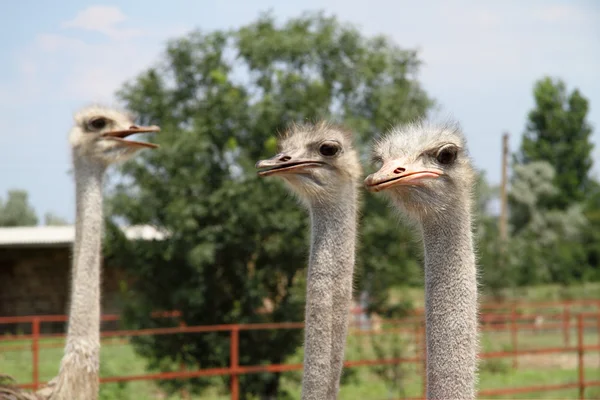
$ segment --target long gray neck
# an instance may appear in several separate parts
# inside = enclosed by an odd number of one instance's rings
[[[76,399],[97,400],[99,393],[100,342],[100,280],[101,246],[103,224],[102,201],[102,183],[105,166],[74,154],[74,166],[76,185],[76,228],[73,255],[71,298],[66,346],[59,373],[52,386],[51,400],[65,400]]]
[[[66,352],[79,351],[84,347],[86,353],[98,354],[100,345],[99,339],[100,325],[100,280],[101,246],[103,223],[103,206],[102,183],[105,170],[104,166],[89,161],[81,157],[74,156],[74,167],[76,183],[76,228],[73,255],[71,296]]]
[[[477,322],[477,295],[476,268],[471,227],[470,203],[466,201],[456,213],[431,215],[422,224],[425,253],[426,321],[427,351],[427,398],[436,400],[457,399],[474,399],[476,395],[475,391],[478,345]]]
[[[304,374],[302,388],[302,400],[336,399],[339,386],[339,379],[342,371],[348,322],[348,316],[352,295],[352,278],[355,256],[356,221],[357,207],[357,189],[350,185],[336,195],[335,201],[324,203],[314,203],[310,205],[311,228],[311,247],[307,281],[307,292],[304,365]]]

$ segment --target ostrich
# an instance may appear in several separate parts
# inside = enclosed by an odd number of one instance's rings
[[[157,148],[155,144],[125,140],[127,136],[137,133],[156,132],[160,129],[155,126],[146,127],[134,125],[130,116],[116,110],[92,106],[79,111],[75,116],[75,126],[71,129],[69,140],[72,147],[73,164],[76,184],[76,214],[75,239],[73,253],[71,299],[65,352],[61,362],[59,374],[47,386],[36,393],[31,393],[18,389],[9,383],[0,386],[0,399],[23,400],[40,399],[63,400],[97,400],[99,387],[100,315],[100,281],[101,243],[103,227],[102,196],[102,184],[104,173],[110,164],[127,159],[139,150],[145,148]]]
[[[427,398],[436,400],[457,399],[473,399],[475,395],[478,341],[477,332],[477,298],[476,265],[473,245],[471,212],[473,204],[472,196],[475,179],[475,174],[467,153],[465,139],[456,122],[439,125],[427,122],[420,122],[396,128],[374,144],[373,161],[380,164],[380,169],[366,178],[365,185],[372,192],[384,191],[404,216],[417,225],[422,235],[425,253],[425,283],[427,358]]]
[[[353,146],[351,134],[343,129],[323,122],[313,125],[294,125],[280,140],[280,153],[269,159],[260,161],[256,165],[259,176],[279,176],[308,208],[311,221],[311,242],[307,281],[307,292],[304,365],[302,400],[320,400],[337,398],[340,377],[343,369],[344,352],[352,294],[352,280],[355,257],[355,246],[357,218],[359,179],[362,172],[357,153]]]

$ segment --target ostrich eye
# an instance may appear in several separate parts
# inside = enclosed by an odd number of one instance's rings
[[[371,161],[374,166],[379,169],[381,168],[383,164],[383,160],[382,158],[378,156],[373,156],[375,157],[372,157]]]
[[[94,129],[97,130],[103,129],[107,124],[107,122],[105,118],[95,118],[89,122],[89,126]]]
[[[449,146],[442,148],[438,153],[436,158],[439,163],[442,164],[447,165],[452,163],[456,160],[457,156],[457,148],[453,146]]]
[[[319,151],[321,155],[329,157],[336,155],[340,150],[340,146],[335,143],[329,142],[328,143],[324,143],[319,147]]]

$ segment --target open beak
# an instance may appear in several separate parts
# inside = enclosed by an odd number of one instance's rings
[[[260,177],[286,173],[298,173],[305,169],[323,166],[323,162],[311,160],[302,160],[300,159],[294,160],[281,154],[280,154],[268,159],[258,161],[255,166],[258,169],[262,169],[257,173]]]
[[[133,141],[129,140],[125,140],[125,138],[131,135],[140,133],[144,133],[159,132],[161,127],[155,126],[143,126],[133,125],[128,128],[130,129],[116,131],[112,131],[102,134],[103,138],[117,141],[124,145],[135,147],[159,148],[159,146],[153,143]]]
[[[386,189],[393,186],[402,185],[420,185],[427,179],[435,179],[443,175],[443,171],[435,168],[428,168],[406,165],[399,160],[390,160],[383,165],[380,170],[368,176],[364,182],[367,189],[371,191],[376,192]]]

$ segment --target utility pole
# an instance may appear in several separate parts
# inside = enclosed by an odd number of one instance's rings
[[[508,165],[509,145],[508,143],[509,135],[506,131],[502,137],[502,170],[500,199],[501,205],[499,225],[499,233],[503,252],[508,238],[507,221],[508,216],[507,203],[507,181]]]

